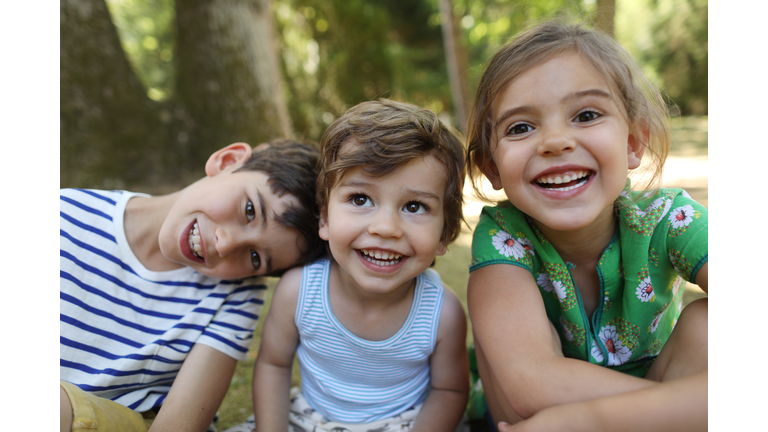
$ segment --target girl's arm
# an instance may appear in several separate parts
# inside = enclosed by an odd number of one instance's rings
[[[468,371],[468,358],[466,350],[466,318],[464,310],[456,296],[451,289],[444,285],[444,297],[438,327],[437,339],[435,349],[430,359],[431,376],[430,381],[431,389],[414,424],[413,431],[453,431],[459,423],[465,409],[468,395],[469,380]]]
[[[573,432],[624,432],[665,431],[683,432],[690,431],[706,431],[708,422],[707,409],[707,370],[649,388],[614,396],[583,402],[562,405],[544,409],[529,419],[513,425],[502,423],[498,424],[499,432],[557,432],[567,430]]]
[[[494,395],[490,395],[489,407],[496,406],[495,415],[494,421],[504,420],[513,421],[519,416],[527,418],[548,407],[562,404],[589,400],[650,387],[658,384],[575,359],[565,358],[554,347],[559,344],[553,335],[541,295],[531,274],[521,267],[505,264],[496,264],[486,266],[472,272],[469,277],[468,296],[469,311],[475,337],[475,343],[487,362],[487,370],[481,372],[483,382],[494,389]]]
[[[298,331],[295,325],[295,315],[301,283],[303,269],[299,267],[290,270],[284,274],[276,286],[269,311],[264,323],[260,348],[254,368],[253,383],[253,400],[256,425],[258,431],[288,431],[291,375],[294,354],[299,341]]]

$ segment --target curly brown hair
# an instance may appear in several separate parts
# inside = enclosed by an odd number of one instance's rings
[[[463,218],[463,187],[465,178],[464,151],[460,134],[452,128],[445,126],[432,111],[409,104],[385,99],[360,103],[350,109],[327,129],[321,139],[320,171],[317,181],[317,201],[321,210],[326,208],[331,190],[350,168],[361,167],[368,174],[382,177],[413,159],[433,156],[445,167],[447,182],[444,198],[444,223],[441,240],[445,246],[454,241],[459,235]],[[355,143],[353,147],[345,146],[343,153],[338,152],[346,143]]]

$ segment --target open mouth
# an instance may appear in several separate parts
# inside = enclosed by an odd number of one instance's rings
[[[203,259],[202,253],[201,238],[199,235],[199,229],[196,221],[193,226],[190,230],[188,237],[189,245],[192,252],[197,258]]]
[[[590,170],[584,170],[582,171],[569,171],[563,174],[545,175],[534,180],[537,185],[543,188],[550,190],[563,192],[576,189],[586,184],[594,172]]]
[[[363,258],[367,261],[380,266],[389,266],[397,264],[402,260],[403,255],[380,250],[366,250],[360,249],[361,254]]]

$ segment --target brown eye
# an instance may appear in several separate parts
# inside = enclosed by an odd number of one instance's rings
[[[424,213],[427,211],[427,207],[423,204],[419,202],[410,202],[405,205],[404,210],[409,213],[415,214],[419,214]]]
[[[516,123],[509,128],[508,134],[517,135],[524,134],[529,132],[533,129],[531,125],[524,123]]]
[[[251,262],[254,269],[254,270],[258,270],[260,267],[261,262],[259,254],[255,251],[251,250],[250,252],[251,256]]]
[[[594,111],[586,111],[578,114],[576,118],[576,121],[581,122],[587,122],[595,120],[600,117],[600,114]]]
[[[248,200],[245,207],[245,213],[248,220],[251,221],[255,218],[255,209],[253,203],[249,200]]]
[[[352,203],[356,206],[370,206],[370,199],[365,195],[354,195],[351,199]]]

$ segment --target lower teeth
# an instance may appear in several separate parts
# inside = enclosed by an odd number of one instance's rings
[[[583,178],[585,179],[580,180],[577,184],[570,186],[559,188],[556,187],[550,188],[551,190],[562,191],[569,191],[577,188],[582,186],[583,185],[587,182],[588,178]]]

